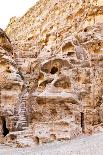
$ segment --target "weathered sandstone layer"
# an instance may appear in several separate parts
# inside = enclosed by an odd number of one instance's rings
[[[19,18],[13,17],[10,22],[6,30],[6,39],[3,43],[0,38],[0,42],[1,47],[0,52],[0,93],[1,122],[5,121],[7,124],[8,131],[21,131],[25,136],[31,138],[35,143],[44,142],[48,142],[58,140],[71,139],[83,133],[91,133],[103,126],[103,103],[102,99],[103,91],[103,21],[103,0],[97,0],[40,0],[37,4],[30,9],[23,17]],[[18,135],[17,132],[12,133]],[[1,129],[3,124],[1,123]]]

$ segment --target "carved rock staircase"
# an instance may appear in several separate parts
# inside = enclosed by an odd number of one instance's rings
[[[22,95],[20,97],[20,103],[18,111],[18,120],[16,126],[18,129],[23,130],[27,128],[28,126],[28,121],[27,117],[26,104],[27,96],[28,96],[27,92],[23,91]]]

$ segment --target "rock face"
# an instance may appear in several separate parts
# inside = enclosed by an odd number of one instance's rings
[[[103,0],[98,0],[40,0],[37,4],[30,9],[22,18],[12,18],[6,30],[8,37],[4,34],[5,41],[2,44],[2,36],[0,40],[1,48],[0,53],[0,86],[1,94],[0,103],[2,116],[7,119],[8,129],[12,131],[25,130],[23,133],[27,133],[31,132],[30,136],[35,143],[44,142],[48,142],[56,140],[64,140],[73,138],[83,133],[91,133],[95,131],[95,128],[103,127],[103,106],[102,102],[103,86],[103,35]],[[11,128],[8,126],[12,124]]]
[[[0,136],[2,140],[2,135],[7,136],[5,135],[9,133],[9,129],[11,131],[15,130],[15,123],[14,110],[17,103],[18,105],[19,100],[19,96],[21,92],[23,85],[24,82],[19,74],[18,68],[16,66],[16,62],[15,64],[13,53],[13,49],[10,40],[7,36],[5,32],[1,29],[0,30]],[[0,141],[2,141],[1,139]]]

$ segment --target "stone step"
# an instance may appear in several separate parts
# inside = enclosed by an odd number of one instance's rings
[[[21,97],[22,101],[26,101],[26,98],[22,98]]]
[[[26,108],[26,104],[27,96],[24,95],[26,95],[25,92],[26,94],[25,90],[22,94],[22,96],[20,98],[20,103],[19,110],[18,115],[19,113],[18,120],[17,124],[19,124],[16,126],[20,127],[19,126],[23,129],[25,127],[27,127],[27,118],[26,113],[27,115]]]
[[[20,108],[25,108],[25,106],[23,105],[21,105]]]
[[[26,112],[26,109],[24,107],[20,107],[22,112]]]
[[[22,109],[18,112],[20,113],[20,111],[25,112],[26,112],[26,109],[24,108],[20,108]]]

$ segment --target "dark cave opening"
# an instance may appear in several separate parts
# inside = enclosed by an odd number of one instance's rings
[[[36,144],[39,144],[39,138],[37,137],[35,137],[35,140]]]
[[[58,72],[58,68],[54,66],[51,70],[52,71],[49,73],[54,74],[57,72]]]
[[[71,56],[75,53],[73,52],[69,52],[68,51],[67,56]]]
[[[83,134],[85,131],[85,125],[84,118],[84,114],[85,113],[81,112],[81,126]]]
[[[9,132],[8,128],[6,126],[6,121],[4,117],[2,117],[2,121],[3,129],[3,133],[2,133],[4,136],[5,137]]]

